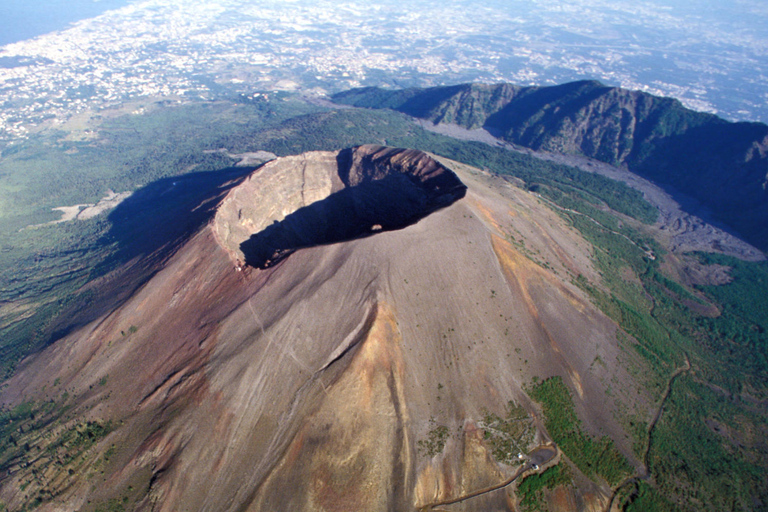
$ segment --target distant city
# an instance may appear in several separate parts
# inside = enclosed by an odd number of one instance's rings
[[[335,2],[300,0],[139,0],[57,31],[0,47],[0,141],[7,143],[26,138],[39,129],[54,127],[87,112],[95,112],[127,102],[162,99],[177,102],[208,100],[262,91],[291,90],[319,96],[353,87],[373,85],[396,87],[440,85],[473,81],[494,82],[507,81],[522,85],[548,85],[581,79],[595,79],[604,83],[680,99],[688,108],[715,113],[729,120],[768,121],[768,6],[757,2],[693,0],[639,2],[624,0],[578,0],[568,3],[552,0],[512,1],[492,0],[481,2],[461,0],[396,2],[384,0]]]

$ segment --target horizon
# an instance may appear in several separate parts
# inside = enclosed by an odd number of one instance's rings
[[[57,0],[36,0],[0,6],[0,19],[29,31],[30,37],[0,46],[0,124],[0,140],[23,136],[47,118],[66,119],[83,110],[98,110],[103,105],[159,96],[209,99],[218,95],[278,89],[331,93],[360,86],[417,87],[475,82],[500,82],[544,86],[591,79],[610,85],[675,98],[693,110],[712,113],[731,121],[768,122],[768,8],[744,2],[717,2],[706,0],[658,0],[638,6],[628,1],[583,0],[569,4],[547,0],[479,3],[472,1],[435,2],[418,0],[402,5],[385,0],[373,3],[354,0],[340,5],[323,0],[250,2],[246,0],[184,1],[154,0],[77,0],[74,4]],[[127,75],[137,84],[126,88],[109,75]],[[25,28],[24,16],[40,23]],[[64,105],[50,99],[64,92]],[[434,19],[444,20],[439,26],[430,23]]]

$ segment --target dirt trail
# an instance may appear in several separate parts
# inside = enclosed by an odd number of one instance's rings
[[[671,375],[668,380],[666,388],[654,417],[648,428],[647,440],[643,458],[643,470],[637,475],[627,478],[623,481],[614,489],[605,512],[610,512],[612,508],[620,490],[629,485],[632,485],[641,480],[646,480],[650,478],[649,461],[653,432],[662,414],[664,406],[671,392],[674,381],[682,374],[690,371],[691,365],[688,356],[685,354],[685,366],[677,368]]]
[[[591,217],[581,212],[571,209],[562,207],[553,202],[541,195],[536,193],[535,196],[542,200],[554,208],[566,212],[584,217],[604,230],[611,233],[624,238],[631,244],[635,246],[646,254],[649,259],[655,260],[655,256],[652,251],[646,249],[641,247],[630,238],[622,233],[612,230]]]
[[[458,503],[490,493],[504,488],[511,484],[524,473],[529,470],[533,470],[535,465],[537,469],[544,466],[556,458],[558,453],[557,448],[553,445],[544,445],[538,447],[531,452],[529,462],[520,467],[511,477],[497,484],[481,489],[472,492],[456,498],[451,498],[434,502],[418,508],[422,512],[440,512],[435,507],[449,505]]]

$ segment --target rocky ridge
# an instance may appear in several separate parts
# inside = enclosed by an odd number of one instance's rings
[[[615,166],[622,166],[672,191],[677,190],[695,199],[712,212],[713,217],[736,231],[747,241],[765,252],[768,238],[768,126],[760,123],[730,123],[713,115],[689,110],[676,100],[604,85],[594,81],[583,81],[548,87],[520,87],[509,84],[472,84],[424,89],[386,90],[370,88],[347,91],[334,96],[335,101],[360,107],[391,108],[437,124],[453,123],[468,129],[483,128],[504,141],[535,150],[587,156]]]
[[[213,229],[219,240],[235,259],[256,267],[263,267],[299,248],[348,240],[383,230],[400,229],[463,197],[467,189],[450,170],[422,152],[371,145],[367,145],[336,152],[319,152],[280,159],[266,164],[226,198],[219,209]],[[269,199],[253,201],[254,196]]]

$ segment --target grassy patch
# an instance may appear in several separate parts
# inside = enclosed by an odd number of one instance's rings
[[[114,498],[99,506],[94,509],[94,512],[125,512],[126,508],[129,502],[129,497],[123,497],[121,498]]]
[[[624,496],[618,497],[624,505],[622,510],[626,512],[673,512],[680,509],[669,501],[652,486],[650,484],[641,481],[633,488],[627,490]]]
[[[549,468],[543,472],[527,476],[517,487],[516,493],[520,499],[520,505],[524,511],[529,511],[546,512],[547,509],[543,499],[544,489],[553,489],[561,485],[568,485],[572,484],[572,476],[570,471],[567,466],[560,464]]]
[[[753,496],[764,496],[768,489],[765,477],[765,463],[768,451],[761,441],[768,432],[768,422],[763,414],[745,407],[736,398],[682,375],[675,383],[664,414],[653,433],[649,464],[657,485],[662,492],[690,510],[749,510],[753,505]]]
[[[67,487],[80,471],[94,461],[92,448],[113,430],[112,422],[72,420],[68,421],[63,417],[68,409],[65,403],[47,402],[25,402],[13,408],[0,411],[0,472],[23,473],[21,485],[26,492],[25,510],[34,508],[54,498]]]
[[[417,449],[421,455],[432,457],[442,452],[449,436],[449,429],[445,426],[436,424],[434,418],[430,418],[430,424],[431,428],[427,435],[427,439],[417,441]]]
[[[683,285],[661,274],[658,265],[664,253],[654,248],[655,261],[645,257],[637,246],[649,245],[637,232],[622,232],[636,243],[631,245],[622,237],[572,216],[572,222],[595,247],[594,260],[603,280],[603,287],[598,287],[579,277],[575,282],[589,293],[597,306],[612,318],[638,342],[633,345],[655,374],[648,382],[659,382],[667,379],[675,367],[681,366],[683,353],[687,353],[694,366],[695,379],[682,377],[676,381],[650,442],[650,470],[654,478],[652,482],[643,482],[627,500],[627,510],[750,510],[756,498],[766,503],[768,496],[768,482],[760,475],[768,471],[768,453],[763,446],[745,440],[768,434],[768,417],[750,403],[750,399],[768,397],[768,336],[766,332],[768,313],[768,264],[745,262],[720,255],[699,255],[702,263],[732,266],[733,283],[699,288],[722,307],[721,317],[713,318],[697,315],[685,303],[702,301]],[[635,453],[641,448],[645,421],[635,416],[621,420],[633,435]],[[622,273],[632,272],[636,279],[622,279]],[[654,387],[651,394],[659,396],[663,387]]]
[[[706,335],[702,338],[707,344],[708,348],[740,373],[746,371],[754,377],[750,384],[758,388],[763,387],[768,380],[768,262],[747,262],[721,255],[709,254],[700,256],[702,263],[725,265],[732,267],[730,273],[733,279],[731,283],[718,286],[703,286],[699,288],[720,304],[723,313],[717,318],[696,318],[696,326]]]
[[[627,461],[619,452],[611,439],[606,436],[595,438],[582,430],[582,421],[576,416],[571,394],[560,377],[552,377],[533,386],[528,390],[530,397],[541,404],[545,418],[545,425],[549,433],[562,450],[584,474],[591,478],[598,476],[604,478],[609,484],[614,485],[630,474],[632,470]]]
[[[485,412],[480,426],[484,432],[484,439],[490,449],[495,460],[509,465],[518,459],[518,454],[527,453],[530,445],[533,441],[535,432],[532,419],[522,407],[510,401],[507,406],[506,417],[502,418],[489,412]]]

